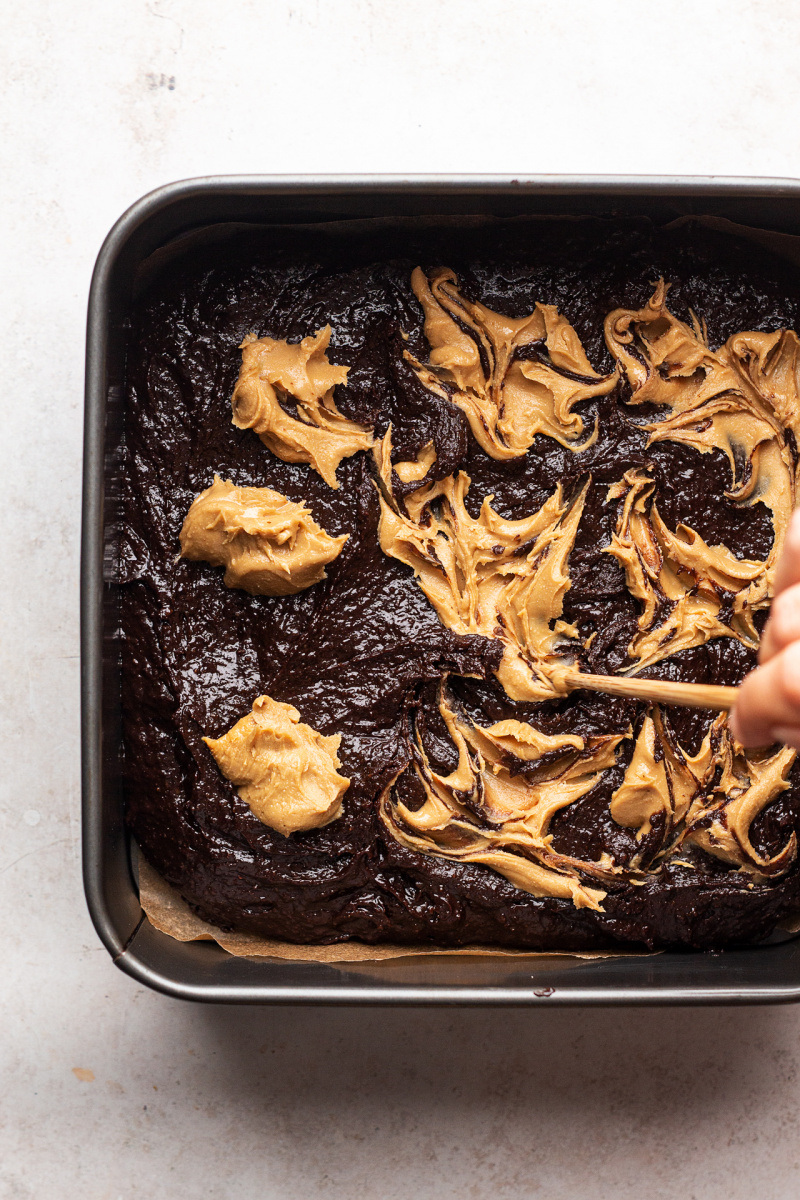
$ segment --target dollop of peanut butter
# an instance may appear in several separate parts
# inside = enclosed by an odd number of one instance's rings
[[[336,470],[342,460],[362,450],[370,449],[373,442],[371,430],[346,418],[336,406],[333,396],[335,386],[346,383],[349,368],[332,364],[326,358],[332,327],[327,326],[296,344],[277,339],[248,337],[242,344],[242,364],[232,399],[233,422],[237,427],[253,429],[269,449],[284,461],[309,464],[333,489],[338,488]]]
[[[583,875],[603,882],[617,877],[620,871],[609,859],[594,863],[554,853],[549,827],[555,814],[592,790],[604,771],[615,764],[617,747],[625,735],[613,735],[584,739],[571,735],[547,736],[526,723],[508,720],[483,729],[457,714],[443,684],[438,708],[460,757],[456,769],[445,777],[434,772],[418,733],[414,735],[410,747],[414,770],[426,796],[423,805],[414,811],[394,798],[391,784],[381,796],[380,812],[384,824],[402,845],[421,854],[490,867],[533,896],[569,899],[577,908],[586,907],[601,911],[605,890],[588,885]],[[515,757],[528,764],[524,776],[511,770]]]
[[[591,366],[573,326],[553,306],[537,303],[532,314],[517,318],[506,317],[479,303],[470,302],[460,293],[455,272],[442,267],[428,279],[418,267],[411,276],[412,289],[423,309],[425,334],[431,348],[429,364],[422,364],[407,351],[405,355],[424,385],[439,396],[449,399],[465,413],[474,437],[487,454],[496,459],[513,459],[526,453],[540,432],[578,453],[594,443],[598,429],[584,437],[584,420],[573,409],[582,401],[611,392],[617,381],[617,372],[602,377]]]
[[[228,587],[242,589],[254,595],[291,595],[309,587],[325,578],[325,566],[337,557],[349,535],[331,537],[314,521],[308,508],[268,488],[237,487],[215,475],[213,484],[196,498],[189,509],[180,534],[181,552],[184,557],[226,567],[224,581]]]
[[[339,760],[337,754],[341,739],[339,735],[325,737],[300,720],[300,713],[290,705],[262,695],[253,704],[252,712],[241,719],[220,739],[204,738],[223,775],[231,781],[257,818],[284,836],[296,832],[322,827],[337,819],[342,813],[342,798],[351,781],[338,774]]]
[[[570,585],[567,564],[583,509],[588,482],[569,497],[560,485],[538,512],[518,520],[503,519],[484,498],[478,519],[472,519],[464,504],[471,479],[463,472],[424,486],[406,497],[403,510],[391,491],[391,430],[375,449],[381,485],[379,539],[383,552],[411,567],[420,586],[446,627],[459,634],[478,634],[501,641],[505,650],[497,676],[510,698],[518,700],[543,700],[567,691],[562,675],[571,665],[562,653],[577,632],[560,620],[565,595]]]

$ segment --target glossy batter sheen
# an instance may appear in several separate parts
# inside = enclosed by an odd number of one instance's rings
[[[549,627],[579,642],[585,668],[602,674],[638,663],[650,677],[735,684],[756,661],[746,613],[711,605],[707,640],[669,652],[672,633],[647,642],[642,623],[649,579],[635,575],[631,548],[655,538],[667,565],[705,554],[711,575],[751,587],[757,628],[766,617],[762,583],[773,563],[773,516],[782,503],[780,487],[746,507],[730,483],[742,460],[691,439],[659,440],[652,431],[663,381],[638,380],[634,362],[619,373],[604,343],[603,321],[613,314],[612,338],[628,336],[616,309],[647,323],[656,279],[671,280],[668,307],[691,330],[689,306],[706,322],[711,353],[731,340],[714,371],[735,361],[756,384],[790,337],[735,340],[745,330],[771,335],[800,326],[797,286],[781,265],[745,243],[697,228],[663,233],[643,222],[598,222],[366,232],[282,233],[278,249],[266,234],[238,238],[173,263],[131,314],[119,568],[127,811],[131,827],[151,862],[205,918],[219,925],[301,942],[362,941],[504,944],[542,949],[685,945],[711,947],[761,938],[800,904],[794,835],[800,809],[796,768],[781,791],[788,755],[750,772],[708,715],[684,710],[650,713],[635,703],[584,693],[549,699],[508,686],[516,635],[500,640],[462,605],[415,580],[420,542],[412,495],[422,487],[462,506],[472,554],[481,554],[485,530],[500,530],[494,553],[513,567],[513,532],[546,508],[565,551],[547,585],[561,610]],[[237,488],[268,488],[305,508],[329,538],[348,538],[320,581],[293,595],[252,595],[223,581],[224,568],[178,558],[183,518],[217,474]],[[265,696],[298,712],[294,726],[340,742],[333,758],[350,787],[324,810],[327,824],[282,835],[259,818],[220,769],[204,738],[221,739]],[[301,342],[311,389],[296,411],[307,429],[336,428],[343,450],[331,455],[298,439],[286,364],[279,363],[230,408],[243,357],[283,340]],[[714,754],[722,772],[698,816],[678,778]],[[541,873],[576,863],[598,863],[598,872],[571,874],[557,895],[541,895]],[[476,836],[470,789],[490,798],[499,835]],[[524,822],[514,806],[546,775],[551,800]],[[391,425],[392,495],[381,494],[381,452]],[[656,859],[674,827],[686,833],[678,854]],[[757,871],[739,871],[734,851],[744,838]],[[542,627],[547,682],[558,646]],[[742,796],[727,825],[716,819],[733,790]],[[786,460],[795,452],[791,423],[784,414]],[[391,532],[406,549],[383,552]],[[680,744],[684,761],[657,749]],[[662,775],[675,802],[664,807]]]

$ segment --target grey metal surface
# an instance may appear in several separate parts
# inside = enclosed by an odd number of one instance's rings
[[[542,956],[491,958],[434,955],[338,965],[234,958],[211,943],[180,944],[155,930],[143,917],[132,872],[120,790],[119,680],[113,588],[105,570],[107,548],[113,554],[115,456],[124,405],[125,317],[138,267],[153,251],[198,228],[219,222],[296,223],[421,214],[641,213],[659,220],[700,212],[790,233],[800,233],[800,181],[785,179],[574,177],[244,177],[199,178],[168,185],[142,198],[118,220],[100,250],[93,278],[88,312],[81,581],[83,842],[84,882],[88,906],[98,934],[120,968],[150,987],[180,998],[228,1003],[424,1004],[633,1004],[772,1003],[800,1000],[800,942],[791,940],[718,954],[669,954],[586,960]]]

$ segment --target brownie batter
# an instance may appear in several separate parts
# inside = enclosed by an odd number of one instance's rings
[[[539,432],[522,456],[500,461],[482,449],[460,407],[425,385],[414,365],[429,361],[423,311],[411,285],[412,271],[450,267],[467,299],[516,318],[551,304],[572,324],[598,377],[615,368],[603,340],[603,320],[613,309],[642,307],[661,276],[670,281],[669,310],[688,322],[690,308],[706,323],[712,348],[741,331],[800,327],[800,290],[787,267],[747,242],[697,226],[661,231],[645,221],[592,220],[386,227],[246,234],[186,255],[169,266],[131,311],[125,438],[122,459],[123,515],[118,557],[127,815],[145,855],[202,917],[220,926],[298,942],[490,943],[547,950],[688,946],[710,948],[761,939],[800,904],[797,864],[768,879],[751,875],[689,843],[670,859],[655,859],[665,831],[657,815],[644,835],[613,820],[610,804],[634,752],[635,736],[621,740],[617,761],[588,792],[553,816],[553,852],[574,859],[640,864],[641,878],[604,881],[602,911],[561,898],[532,896],[489,866],[423,854],[393,837],[380,812],[387,795],[413,813],[426,799],[411,758],[422,745],[432,770],[444,774],[457,767],[457,751],[440,709],[443,691],[461,719],[484,728],[505,721],[527,722],[545,735],[589,738],[642,732],[646,706],[583,692],[544,701],[511,701],[496,677],[503,646],[489,637],[449,633],[407,567],[380,549],[378,475],[372,454],[362,450],[338,465],[336,491],[305,462],[285,463],[252,431],[231,423],[231,399],[242,362],[241,343],[254,335],[298,342],[330,324],[329,361],[350,368],[334,399],[342,418],[383,438],[391,425],[394,462],[420,462],[434,482],[463,469],[472,481],[464,504],[475,519],[485,496],[505,520],[521,520],[541,508],[560,483],[568,495],[587,484],[562,615],[586,645],[583,668],[605,674],[627,666],[641,610],[610,547],[620,507],[607,494],[630,471],[646,471],[654,481],[660,519],[673,531],[684,521],[711,545],[724,544],[740,559],[765,560],[772,544],[772,517],[763,503],[744,508],[730,500],[731,472],[726,455],[668,441],[647,446],[648,409],[631,406],[628,382],[576,404],[582,430],[598,429],[597,439],[579,452]],[[217,475],[240,488],[269,488],[306,507],[328,536],[347,538],[322,581],[293,596],[254,595],[224,585],[222,569],[179,557],[181,528],[192,503]],[[293,707],[322,738],[339,736],[340,773],[350,780],[340,816],[323,827],[282,835],[258,819],[219,768],[203,738],[222,738],[263,695]],[[755,654],[734,637],[720,637],[657,661],[642,673],[652,677],[735,685],[755,663]],[[753,848],[766,860],[785,849],[800,820],[800,772],[793,767],[790,784],[749,827]],[[697,754],[712,720],[704,711],[667,709],[662,719],[685,750]],[[412,494],[421,484],[410,468],[394,478],[396,497]]]

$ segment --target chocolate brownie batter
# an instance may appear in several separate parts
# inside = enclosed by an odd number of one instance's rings
[[[722,543],[740,559],[766,560],[774,537],[771,513],[761,502],[744,508],[729,498],[731,471],[725,455],[665,440],[648,446],[647,411],[631,405],[628,381],[577,405],[585,429],[598,428],[597,440],[579,453],[540,433],[522,456],[500,462],[481,449],[458,405],[426,386],[413,366],[430,355],[411,272],[452,268],[464,297],[515,317],[552,304],[572,324],[596,373],[610,373],[615,366],[603,340],[603,320],[611,310],[644,306],[659,277],[670,281],[669,310],[687,322],[690,308],[706,323],[712,349],[739,331],[800,328],[800,289],[787,267],[749,243],[696,226],[661,231],[645,221],[587,220],[363,228],[242,234],[174,261],[131,311],[119,572],[126,798],[129,824],[149,860],[202,917],[218,925],[296,942],[381,941],[461,945],[480,943],[554,950],[688,946],[710,948],[761,939],[800,904],[797,864],[770,878],[748,873],[688,842],[672,858],[655,858],[665,832],[658,816],[644,835],[611,819],[610,802],[625,777],[646,706],[582,691],[540,702],[511,700],[496,678],[503,647],[493,638],[448,632],[407,566],[380,550],[378,477],[372,455],[362,450],[338,466],[336,491],[307,464],[282,462],[251,430],[233,426],[230,403],[248,334],[296,342],[330,324],[330,361],[350,368],[335,400],[343,416],[383,437],[391,424],[394,461],[412,461],[434,443],[433,481],[463,469],[472,480],[465,506],[475,518],[486,495],[501,518],[520,520],[543,506],[559,484],[573,493],[590,479],[569,567],[563,617],[584,643],[581,666],[605,674],[627,666],[641,608],[609,548],[619,512],[607,493],[630,470],[646,471],[655,482],[660,517],[673,531],[684,521],[712,546]],[[522,891],[491,867],[417,852],[393,836],[379,812],[383,793],[417,811],[425,798],[411,763],[414,745],[423,745],[432,770],[452,772],[459,757],[439,707],[444,690],[459,718],[484,728],[500,721],[528,722],[546,735],[628,736],[594,787],[556,814],[550,826],[555,854],[641,866],[640,878],[605,881],[602,911]],[[186,512],[217,475],[239,488],[268,488],[307,508],[329,536],[348,538],[322,581],[294,595],[256,595],[224,585],[222,568],[180,558],[179,536]],[[351,781],[339,817],[321,828],[282,835],[258,819],[219,769],[203,738],[220,738],[264,695],[293,706],[322,737],[340,736],[341,773]],[[755,663],[755,654],[731,636],[663,658],[643,672],[650,677],[735,685]],[[800,820],[800,773],[793,767],[790,786],[764,809],[749,828],[752,845],[765,860],[785,849]],[[697,753],[712,721],[705,711],[667,709],[663,720],[688,753]],[[421,485],[394,478],[399,499]]]

